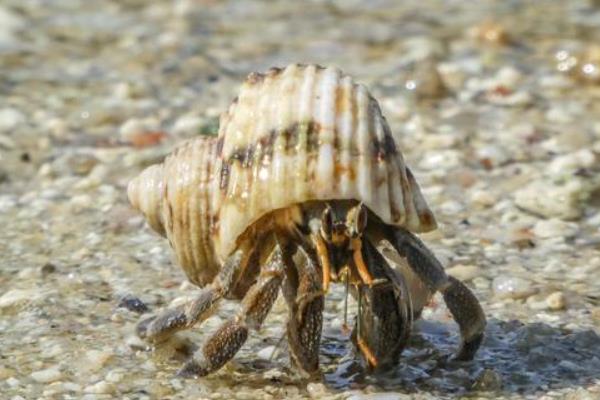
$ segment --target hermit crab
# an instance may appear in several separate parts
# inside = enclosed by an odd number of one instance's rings
[[[317,371],[324,299],[331,282],[345,282],[360,304],[352,339],[367,367],[376,370],[386,369],[398,362],[411,330],[412,323],[432,294],[439,291],[460,328],[462,340],[456,359],[471,360],[481,343],[486,320],[477,299],[463,283],[445,274],[443,267],[415,234],[436,229],[436,223],[377,103],[366,88],[337,69],[310,65],[291,65],[249,75],[229,109],[221,115],[218,137],[198,137],[180,146],[160,164],[150,166],[128,184],[128,196],[133,206],[142,212],[153,229],[167,238],[189,280],[200,288],[195,299],[139,322],[136,333],[150,342],[157,343],[208,318],[223,298],[241,300],[239,311],[212,334],[179,372],[185,376],[204,376],[219,369],[236,354],[247,338],[250,329],[259,329],[281,290],[289,308],[287,332],[291,360],[300,371],[310,375]],[[406,261],[407,268],[392,267],[379,251],[382,245],[389,246]]]

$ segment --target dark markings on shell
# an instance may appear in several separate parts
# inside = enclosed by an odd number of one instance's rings
[[[220,173],[220,183],[219,185],[220,189],[225,190],[228,186],[229,182],[230,170],[230,164],[227,162],[223,161],[221,166]]]

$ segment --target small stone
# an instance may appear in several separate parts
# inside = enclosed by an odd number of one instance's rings
[[[14,388],[15,387],[19,385],[20,385],[20,381],[17,379],[13,377],[11,377],[7,379],[6,382],[8,385],[9,386]]]
[[[501,276],[494,278],[492,283],[495,294],[502,298],[523,299],[528,297],[537,292],[537,290],[532,286],[532,282],[523,278],[512,276]]]
[[[7,132],[15,129],[18,125],[23,124],[26,120],[25,116],[19,110],[12,108],[4,108],[0,110],[0,131],[4,131]]]
[[[489,369],[484,369],[476,378],[472,386],[472,390],[483,391],[499,391],[502,387],[502,378],[498,373],[493,370]]]
[[[131,311],[141,314],[149,311],[148,306],[138,298],[129,294],[122,297],[119,301],[117,307],[124,308]]]
[[[533,233],[539,238],[547,239],[548,238],[558,237],[562,237],[566,238],[574,236],[578,232],[579,228],[578,224],[574,223],[566,222],[556,218],[553,218],[545,220],[541,220],[536,223],[533,229]]]
[[[30,301],[36,295],[29,290],[17,289],[10,290],[0,297],[0,309],[13,307],[21,305]]]
[[[473,27],[468,30],[467,35],[483,43],[494,45],[508,45],[511,41],[510,36],[505,26],[497,21],[490,20],[486,20]]]
[[[556,177],[570,176],[576,171],[581,169],[593,167],[598,161],[594,153],[590,149],[586,148],[575,152],[556,157],[551,161],[547,169],[549,173]]]
[[[498,198],[488,191],[480,190],[475,190],[471,195],[471,200],[473,204],[478,206],[487,208],[492,206],[498,202]]]
[[[203,124],[203,119],[195,115],[185,115],[178,118],[174,125],[172,130],[173,134],[180,136],[180,135],[187,136],[192,136],[197,135],[200,128]]]
[[[37,382],[42,383],[47,383],[54,382],[60,380],[63,376],[62,372],[60,371],[58,367],[52,367],[47,369],[38,371],[31,373],[31,378]]]
[[[323,398],[323,396],[327,395],[327,390],[324,384],[322,383],[310,383],[308,384],[307,384],[306,388],[311,398],[318,399]]]
[[[454,266],[446,269],[447,274],[452,276],[462,281],[466,282],[471,280],[481,275],[481,269],[474,265],[468,265],[458,264]]]
[[[276,351],[276,346],[267,346],[256,353],[257,358],[259,358],[265,360],[270,360],[273,356],[273,355]]]
[[[581,199],[585,189],[581,181],[572,179],[561,185],[557,185],[550,181],[535,181],[527,186],[519,190],[515,194],[515,203],[520,207],[535,214],[547,217],[554,217],[562,219],[574,219],[579,217],[582,213],[581,206]]]
[[[566,299],[563,293],[559,291],[558,291],[549,295],[546,299],[546,303],[549,309],[555,311],[564,310],[566,307]]]
[[[14,371],[10,369],[3,366],[0,366],[0,381],[4,380],[14,375]]]
[[[56,270],[56,266],[53,264],[49,262],[47,263],[45,263],[40,269],[40,270],[42,277],[45,277],[55,272]]]
[[[90,350],[86,352],[85,370],[89,371],[96,371],[101,369],[110,359],[113,355],[112,351],[107,349],[103,350]]]
[[[96,394],[114,394],[116,390],[116,386],[111,383],[104,381],[100,381],[95,384],[85,387],[84,390],[85,393]]]
[[[126,343],[131,349],[136,350],[144,350],[148,348],[148,345],[140,338],[136,335],[131,335],[126,339]]]

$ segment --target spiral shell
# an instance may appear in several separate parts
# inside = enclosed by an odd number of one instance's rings
[[[130,183],[128,193],[131,203],[145,214],[151,226],[169,239],[180,263],[192,281],[202,285],[212,280],[224,258],[235,249],[237,239],[257,220],[270,212],[308,201],[354,199],[363,202],[386,223],[402,226],[414,232],[423,232],[435,229],[436,222],[410,170],[406,165],[377,102],[363,85],[358,84],[335,68],[324,68],[313,65],[291,65],[283,69],[272,68],[266,74],[252,73],[243,83],[238,97],[221,117],[218,138],[199,137],[181,146],[161,164],[150,167]]]

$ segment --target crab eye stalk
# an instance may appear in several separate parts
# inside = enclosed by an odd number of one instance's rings
[[[325,241],[330,242],[332,241],[333,230],[334,228],[333,213],[331,208],[328,204],[322,214],[321,221],[321,227],[320,231],[321,235]]]
[[[363,232],[366,227],[368,219],[368,215],[367,210],[362,202],[354,207],[348,212],[346,220],[346,226],[348,233],[350,237],[355,238],[359,237]]]

